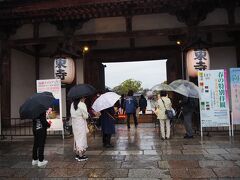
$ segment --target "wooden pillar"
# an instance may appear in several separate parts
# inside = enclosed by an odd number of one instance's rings
[[[87,83],[93,85],[96,89],[100,91],[104,91],[105,89],[105,82],[104,71],[104,67],[101,62],[96,61],[91,59],[88,59],[86,56],[84,60],[85,61],[84,66],[84,83]]]
[[[128,33],[132,32],[132,16],[128,16],[127,18],[126,16],[126,30]],[[132,48],[136,47],[135,46],[135,39],[134,38],[130,38],[129,41],[131,49]]]
[[[39,57],[40,47],[39,45],[35,45],[34,47],[35,53],[35,74],[36,80],[39,80],[39,59],[40,59]],[[39,37],[39,23],[34,23],[33,35],[34,39],[40,38]]]
[[[239,42],[236,46],[236,50],[237,62],[237,67],[240,67],[240,44]]]
[[[4,34],[5,37],[1,36],[0,41],[0,50],[1,76],[1,120],[2,127],[7,127],[11,125],[11,120],[10,122],[11,114],[11,70],[11,49],[9,45],[8,46],[8,41],[6,37]]]

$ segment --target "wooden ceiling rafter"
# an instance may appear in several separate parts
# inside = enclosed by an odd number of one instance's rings
[[[11,19],[15,21],[22,21],[18,19],[25,19],[24,22],[40,21],[41,17],[45,21],[55,19],[54,16],[58,16],[60,20],[73,19],[76,17],[85,19],[86,18],[114,17],[118,16],[135,15],[157,13],[167,12],[172,11],[171,9],[181,9],[194,2],[209,3],[209,4],[213,3],[217,7],[221,5],[221,4],[227,0],[176,0],[173,2],[170,0],[145,0],[141,1],[127,0],[115,0],[105,1],[101,0],[97,1],[75,0],[68,0],[67,2],[62,0],[57,1],[53,1],[46,3],[47,1],[36,2],[32,3],[26,3],[26,5],[18,3],[17,6],[10,10],[8,9],[0,9],[0,19],[7,21]],[[233,5],[237,5],[236,1],[233,0]],[[77,9],[81,9],[79,10],[75,11]]]

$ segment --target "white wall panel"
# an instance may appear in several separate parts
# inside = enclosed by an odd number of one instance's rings
[[[54,79],[54,59],[52,58],[41,58],[39,62],[39,78],[42,79]]]
[[[12,50],[11,55],[11,117],[14,118],[18,118],[19,116],[19,109],[22,104],[25,100],[35,92],[36,85],[35,76],[35,62],[34,57],[33,57],[22,52],[16,50]]]
[[[227,13],[225,9],[217,9],[207,15],[207,18],[199,24],[199,26],[214,25],[219,25],[228,24],[228,18]]]
[[[56,36],[60,36],[64,34],[60,31],[58,31],[56,26],[52,24],[48,23],[41,23],[39,26],[39,37],[45,37]]]
[[[11,39],[19,39],[32,38],[33,36],[33,25],[31,24],[25,24],[18,28],[15,34],[11,36]]]
[[[125,18],[123,17],[114,17],[110,18],[111,17],[107,18],[102,18],[92,19],[89,21],[83,24],[83,25],[82,29],[77,30],[75,33],[76,34],[85,34],[98,33],[115,32],[121,32],[126,31],[126,25]]]
[[[235,47],[220,47],[216,48],[213,48],[209,49],[210,61],[210,69],[222,69],[224,68],[228,69],[233,67],[237,67],[236,51]]]
[[[178,27],[185,27],[185,24],[182,23],[177,20],[176,16],[171,15],[162,13],[164,14],[158,14],[144,15],[134,16],[132,20],[133,24],[133,28],[132,26],[133,31],[138,30],[145,30],[160,29]]]

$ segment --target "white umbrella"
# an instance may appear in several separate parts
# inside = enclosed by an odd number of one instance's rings
[[[198,86],[197,86],[193,83],[187,80],[178,79],[180,80],[176,80],[171,83],[170,83],[169,87],[170,85],[175,93],[176,92],[183,95],[187,97],[198,98],[199,98],[199,94],[200,90]]]
[[[113,106],[116,102],[116,101],[120,99],[121,96],[113,92],[108,92],[103,94],[95,100],[92,106],[92,107],[96,112],[100,112],[100,111],[108,108]]]
[[[167,84],[163,83],[159,84],[158,84],[152,87],[151,90],[154,91],[173,91],[172,87]]]

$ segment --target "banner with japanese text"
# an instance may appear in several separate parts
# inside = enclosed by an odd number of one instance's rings
[[[231,96],[232,114],[232,123],[235,124],[240,124],[240,68],[230,68],[230,78]]]
[[[227,77],[227,71],[225,70],[207,70],[203,71],[199,71],[198,74],[198,84],[201,91],[199,103],[200,103],[200,109],[201,127],[213,127],[230,126],[229,104],[228,92]]]
[[[52,106],[47,113],[47,119],[51,126],[48,130],[53,131],[63,130],[62,112],[61,93],[61,80],[59,79],[48,79],[44,80],[37,80],[37,91],[38,93],[42,92],[47,91],[52,93],[56,100],[54,101]]]

